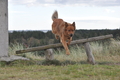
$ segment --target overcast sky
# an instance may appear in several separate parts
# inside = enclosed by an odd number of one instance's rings
[[[120,0],[8,0],[9,19],[9,30],[51,30],[51,27],[52,21],[51,17],[54,11],[57,10],[58,12],[59,18],[62,18],[63,20],[68,22],[71,23],[74,21],[76,22],[76,28],[79,29],[120,29]]]

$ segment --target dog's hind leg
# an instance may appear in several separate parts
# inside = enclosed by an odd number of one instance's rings
[[[59,36],[55,34],[55,38],[58,39],[59,39]]]

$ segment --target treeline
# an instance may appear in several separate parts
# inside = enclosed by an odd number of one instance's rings
[[[56,43],[60,42],[58,41],[60,40],[56,40],[52,32],[50,31],[48,31],[45,33],[41,31],[12,31],[14,32],[9,32],[9,41],[10,45],[12,43],[21,43],[26,47],[32,47],[44,45]],[[101,30],[76,30],[74,35],[73,40],[81,39],[86,38],[98,36],[110,34],[113,34],[114,38],[119,39],[120,39],[119,36],[120,38],[120,29],[116,29],[112,30],[108,29],[105,29]]]

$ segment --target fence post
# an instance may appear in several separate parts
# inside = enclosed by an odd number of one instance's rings
[[[84,43],[85,50],[88,58],[87,59],[87,60],[89,63],[94,65],[95,64],[95,60],[93,54],[92,55],[92,50],[91,50],[89,42],[85,42],[87,43]]]
[[[54,56],[53,53],[53,49],[47,49],[45,52],[45,56],[46,60],[53,60]]]
[[[8,55],[8,0],[0,0],[0,57],[7,57]]]

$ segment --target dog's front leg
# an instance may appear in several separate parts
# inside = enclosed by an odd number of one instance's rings
[[[63,46],[66,51],[66,54],[69,55],[70,53],[69,49],[68,48],[67,44],[64,38],[64,36],[61,37],[61,42]]]
[[[72,41],[72,37],[70,37],[69,41],[68,39],[67,45],[70,45],[71,41]]]

